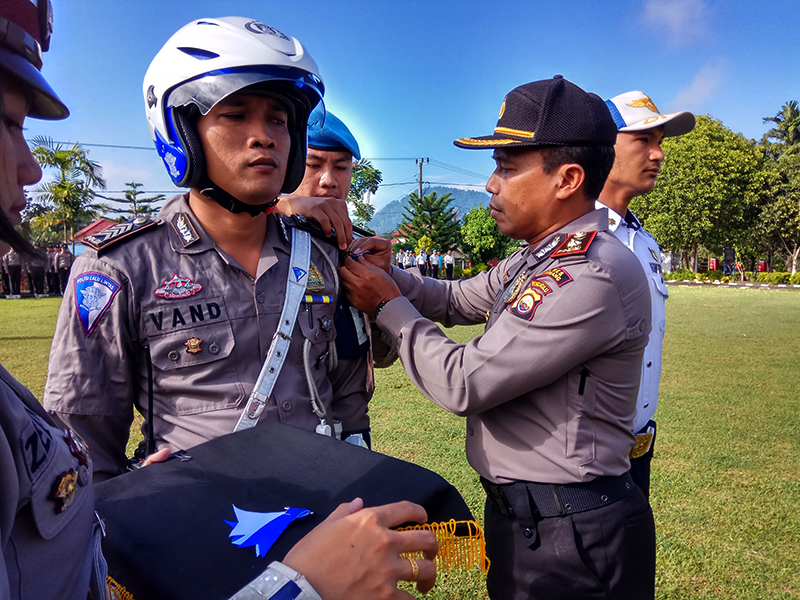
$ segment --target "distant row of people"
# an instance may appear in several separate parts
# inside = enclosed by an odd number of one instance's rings
[[[411,250],[399,250],[395,256],[395,263],[398,268],[406,270],[412,268],[416,265],[423,277],[428,275],[438,280],[443,266],[445,276],[447,280],[452,280],[455,260],[451,249],[446,254],[442,256],[441,251],[434,249],[429,256],[423,247],[417,255]]]
[[[52,295],[63,295],[69,277],[70,269],[74,261],[74,257],[66,244],[56,244],[48,246],[44,254],[41,244],[35,244],[34,248],[38,253],[27,256],[18,252],[13,248],[4,255],[0,256],[0,272],[2,276],[3,294],[14,296],[20,296],[23,274],[27,279],[29,291],[38,296],[47,294]]]

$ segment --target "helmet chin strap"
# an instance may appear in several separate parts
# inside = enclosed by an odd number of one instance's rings
[[[205,197],[215,201],[221,206],[232,213],[247,213],[254,217],[265,212],[269,214],[274,208],[278,201],[277,197],[269,202],[257,205],[253,205],[242,202],[226,191],[215,184],[206,176],[199,186],[201,194]]]

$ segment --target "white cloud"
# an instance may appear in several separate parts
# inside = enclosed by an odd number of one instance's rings
[[[647,0],[642,17],[643,22],[655,30],[656,34],[663,38],[669,47],[675,49],[686,47],[703,40],[709,36],[709,20],[708,13],[705,3],[701,0]]]
[[[716,58],[702,66],[690,85],[681,90],[668,105],[668,111],[686,110],[694,112],[698,112],[709,98],[713,96],[723,80],[725,71],[725,61]]]

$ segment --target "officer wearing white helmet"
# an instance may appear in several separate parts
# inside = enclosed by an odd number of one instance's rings
[[[45,407],[85,437],[95,456],[95,475],[104,480],[125,470],[125,450],[134,407],[146,417],[148,446],[142,454],[177,452],[232,431],[255,426],[261,420],[272,420],[344,439],[355,433],[359,445],[369,428],[366,354],[356,363],[338,364],[334,313],[339,293],[337,248],[294,226],[298,221],[270,215],[280,193],[292,193],[304,178],[307,119],[325,91],[317,66],[299,41],[255,19],[230,17],[194,20],[170,38],[151,63],[144,80],[145,108],[154,143],[173,182],[190,190],[167,201],[156,220],[141,218],[87,238],[87,251],[75,262],[58,319],[45,394]]]

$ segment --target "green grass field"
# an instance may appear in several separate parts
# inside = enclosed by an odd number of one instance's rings
[[[792,291],[671,287],[660,403],[658,412],[659,434],[653,469],[651,495],[658,535],[658,598],[674,600],[690,598],[750,600],[800,598],[800,335],[800,294]],[[483,491],[463,456],[463,421],[430,404],[410,383],[399,365],[377,373],[377,391],[371,406],[375,449],[425,466],[439,472],[459,489],[477,517],[482,517]],[[49,349],[59,303],[59,299],[0,301],[0,362],[38,396],[42,395]],[[480,573],[444,573],[430,599],[486,598]],[[481,332],[481,327],[450,329],[451,337],[463,343]]]

